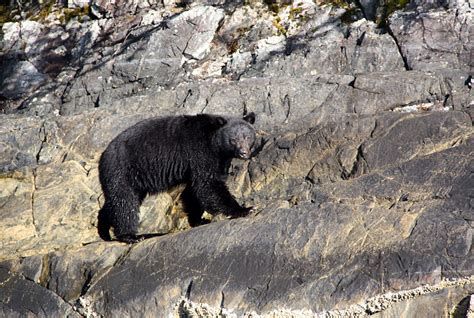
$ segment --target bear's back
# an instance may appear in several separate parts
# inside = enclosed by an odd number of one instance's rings
[[[118,135],[111,143],[126,143],[129,147],[133,148],[133,146],[141,147],[141,145],[155,146],[161,148],[166,148],[170,146],[182,145],[188,143],[195,145],[197,143],[208,142],[213,132],[217,129],[211,121],[211,116],[203,115],[198,115],[194,116],[178,116],[156,117],[143,120],[130,127]]]
[[[146,192],[160,192],[172,186],[186,181],[190,167],[190,163],[205,153],[207,157],[212,156],[211,142],[213,133],[217,128],[213,122],[213,117],[209,115],[198,115],[196,116],[180,116],[158,117],[143,120],[125,130],[114,139],[103,154],[109,162],[114,161],[114,168],[120,166],[122,171],[126,173],[134,187]]]

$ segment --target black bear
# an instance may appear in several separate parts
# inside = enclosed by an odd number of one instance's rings
[[[191,226],[200,224],[202,214],[205,210],[212,214],[222,213],[228,216],[238,217],[247,215],[252,209],[239,205],[229,192],[224,182],[226,170],[231,159],[236,158],[249,159],[255,142],[254,113],[250,113],[242,118],[227,118],[207,114],[161,117],[144,120],[125,130],[112,140],[101,156],[99,164],[99,177],[105,199],[105,203],[99,212],[98,221],[98,233],[103,240],[112,240],[109,231],[112,226],[116,237],[119,241],[131,243],[136,242],[144,237],[136,235],[139,221],[139,208],[146,195],[164,191],[173,186],[184,183],[186,186],[181,197]]]

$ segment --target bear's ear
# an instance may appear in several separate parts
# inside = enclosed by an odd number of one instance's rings
[[[243,117],[243,121],[244,120],[250,123],[250,124],[254,124],[255,122],[255,114],[256,113],[252,112]]]
[[[220,116],[216,116],[214,120],[216,126],[221,127],[225,125],[226,123],[227,125],[227,120],[224,118]]]
[[[203,126],[208,128],[212,130],[214,129],[218,129],[222,127],[227,124],[227,119],[221,116],[216,115],[204,114],[197,114],[196,117]]]

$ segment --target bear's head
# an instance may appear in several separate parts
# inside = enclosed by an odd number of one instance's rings
[[[229,118],[223,119],[222,126],[216,131],[214,141],[220,152],[229,157],[247,159],[251,157],[256,138],[256,134],[253,125],[255,121],[255,114],[252,112],[241,118]]]

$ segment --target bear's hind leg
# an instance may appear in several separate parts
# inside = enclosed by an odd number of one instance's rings
[[[101,238],[105,241],[110,241],[112,240],[110,235],[111,219],[113,211],[111,211],[111,205],[107,201],[100,210],[99,212],[98,219],[98,233]]]
[[[108,215],[109,224],[114,228],[114,233],[117,240],[128,243],[134,243],[142,240],[143,238],[137,235],[139,220],[139,208],[141,203],[145,196],[137,194],[133,190],[129,189],[128,191],[120,191],[120,193],[116,193],[108,199],[104,205],[105,209],[101,209],[101,213],[104,210]],[[101,217],[99,213],[99,222]]]

